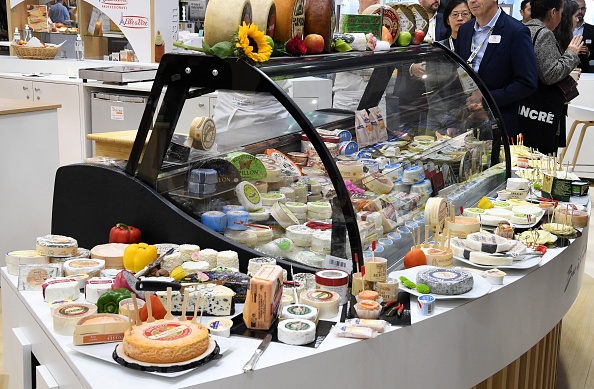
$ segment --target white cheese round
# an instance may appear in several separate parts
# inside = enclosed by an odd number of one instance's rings
[[[238,253],[231,250],[222,251],[217,254],[217,267],[226,267],[239,269],[239,264]]]
[[[62,299],[68,299],[75,300],[79,298],[80,292],[78,281],[74,279],[66,277],[56,277],[45,280],[47,281],[42,286],[43,297],[45,302]]]
[[[94,277],[87,280],[85,287],[85,300],[90,303],[96,304],[99,297],[103,294],[111,290],[114,280],[110,278],[104,277]]]
[[[301,292],[299,298],[299,302],[303,304],[317,308],[319,312],[318,319],[330,319],[335,317],[339,312],[339,302],[340,298],[338,294],[330,291],[322,290],[308,290]]]
[[[283,320],[278,323],[278,340],[284,343],[292,345],[303,345],[315,341],[316,333],[316,327],[315,323],[309,320],[299,319],[286,319],[288,320]]]
[[[47,235],[42,237],[38,237],[36,241],[36,250],[39,254],[44,256],[65,257],[76,256],[78,252],[78,242],[73,238],[60,235]]]
[[[100,276],[100,271],[105,268],[105,261],[100,259],[75,259],[67,261],[63,264],[63,270],[65,276],[69,276],[75,274],[85,273],[89,275],[89,277],[96,277]]]
[[[292,304],[284,307],[281,314],[281,319],[298,319],[309,320],[313,322],[317,322],[318,309],[314,307],[303,304]]]
[[[14,275],[18,275],[19,271],[19,265],[24,264],[44,264],[48,263],[48,257],[38,254],[36,250],[20,250],[16,251],[7,252],[6,256],[6,260],[7,270],[9,274]]]

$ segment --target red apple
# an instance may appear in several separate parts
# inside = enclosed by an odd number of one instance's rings
[[[423,30],[417,29],[414,31],[412,43],[414,45],[419,45],[422,43],[425,36],[425,32]]]
[[[392,35],[390,31],[386,26],[382,26],[382,36],[381,40],[386,41],[390,44],[390,47],[393,44],[394,40]]]
[[[317,34],[309,34],[305,37],[304,42],[307,50],[307,54],[317,54],[321,53],[324,49],[324,39],[321,35]]]

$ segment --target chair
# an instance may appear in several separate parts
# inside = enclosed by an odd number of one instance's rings
[[[570,104],[569,103],[567,116],[575,119],[569,132],[567,139],[566,146],[563,150],[560,157],[560,163],[562,164],[567,150],[569,146],[575,130],[578,124],[582,124],[582,126],[572,163],[572,169],[575,169],[575,167],[582,144],[585,133],[587,128],[594,125],[594,108],[587,107]]]

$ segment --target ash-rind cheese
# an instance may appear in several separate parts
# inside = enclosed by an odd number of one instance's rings
[[[79,298],[80,292],[78,281],[74,279],[65,277],[49,278],[42,286],[42,290],[44,301],[48,302],[60,299],[67,299],[76,300]]]
[[[278,325],[278,340],[284,343],[292,345],[302,345],[310,343],[314,341],[316,336],[316,327],[315,323],[309,320],[301,319],[287,319],[279,322]]]
[[[76,256],[78,252],[78,242],[73,238],[60,235],[47,235],[42,237],[38,237],[36,241],[36,251],[41,255],[59,257],[67,257]]]
[[[430,269],[422,270],[417,274],[416,283],[421,283],[425,284],[429,287],[432,294],[449,295],[457,295],[465,293],[471,290],[474,285],[474,277],[468,272],[463,270],[439,268],[432,268]]]
[[[280,310],[283,287],[283,275],[282,268],[277,265],[263,265],[257,272],[250,281],[250,288],[247,292],[243,315],[245,326],[251,329],[264,329],[268,330],[277,316]]]
[[[228,316],[234,314],[234,307],[233,296],[236,294],[229,288],[221,285],[209,284],[188,286],[186,287],[190,288],[189,299],[186,312],[193,312],[198,296],[200,296],[200,300],[198,309],[199,313],[204,308],[204,315],[221,316]],[[178,313],[182,311],[183,301],[183,294],[175,290],[172,294],[172,311]],[[167,302],[167,292],[161,291],[155,293],[166,307]]]

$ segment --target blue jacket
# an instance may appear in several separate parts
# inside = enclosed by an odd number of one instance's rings
[[[443,14],[439,13],[436,13],[436,20],[435,37],[434,37],[436,41],[440,41],[446,39],[451,35],[451,31],[446,27],[443,21]]]
[[[479,69],[478,74],[489,90],[501,112],[505,128],[508,136],[516,136],[519,132],[518,102],[533,93],[538,85],[538,74],[534,50],[529,30],[520,22],[502,11],[490,36],[501,36],[500,43],[488,43]],[[465,61],[469,58],[471,51],[471,46],[474,30],[475,20],[473,19],[460,27],[455,47],[456,53]]]

